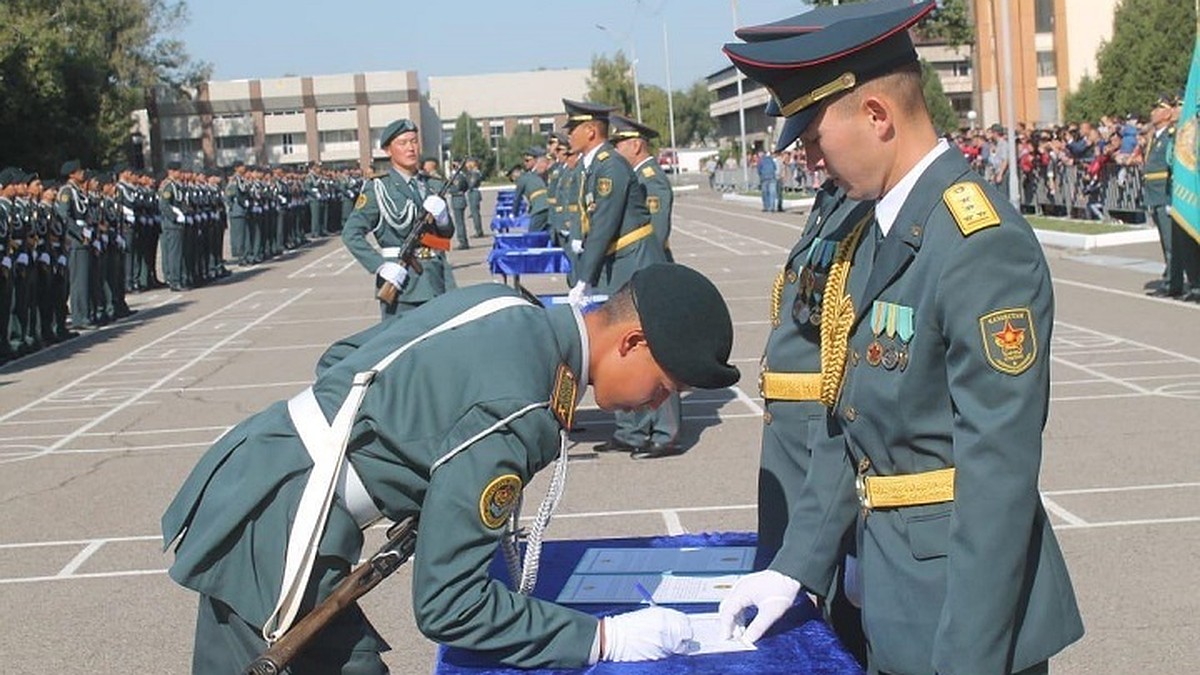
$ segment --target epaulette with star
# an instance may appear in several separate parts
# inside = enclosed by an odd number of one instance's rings
[[[998,213],[978,183],[967,181],[954,184],[943,193],[943,199],[963,236],[967,237],[977,232],[1000,224],[1001,220]]]

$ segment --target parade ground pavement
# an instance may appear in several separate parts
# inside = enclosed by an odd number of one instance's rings
[[[170,581],[159,535],[159,517],[198,458],[225,430],[274,401],[289,398],[309,384],[318,355],[332,342],[379,321],[372,280],[334,236],[262,265],[239,269],[222,283],[184,293],[151,292],[129,297],[137,315],[0,368],[0,649],[3,672],[21,674],[188,673],[197,596]],[[1161,253],[1154,243],[1090,253],[1048,248],[1057,309],[1052,346],[1052,403],[1045,435],[1041,490],[1067,558],[1088,635],[1051,662],[1052,673],[1184,673],[1200,661],[1200,459],[1200,305],[1147,297],[1146,285],[1161,273]],[[590,450],[612,430],[612,418],[587,399],[578,414],[566,493],[547,537],[567,539],[753,530],[762,409],[757,389],[758,365],[768,332],[771,282],[804,227],[805,212],[766,213],[701,189],[677,196],[671,245],[677,260],[710,275],[729,302],[737,333],[732,358],[743,374],[737,387],[684,395],[683,456],[647,461]],[[436,649],[414,628],[407,566],[364,599],[366,612],[394,649],[385,657],[394,673],[430,672]],[[460,286],[493,281],[485,260],[492,241],[485,237],[449,254]],[[525,276],[521,283],[538,293],[566,292],[562,276]],[[549,477],[546,471],[528,487],[526,516],[540,500]],[[367,550],[381,542],[382,527],[369,531]],[[484,212],[489,213],[496,193],[485,193]]]

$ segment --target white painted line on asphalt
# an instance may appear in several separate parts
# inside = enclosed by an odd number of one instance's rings
[[[15,578],[0,578],[0,585],[24,583],[34,583],[52,581],[83,580],[88,579],[103,579],[136,576],[166,574],[168,570],[164,569],[118,571],[95,573],[75,574],[67,576],[50,576]]]
[[[1159,365],[1176,364],[1179,362],[1175,359],[1165,360],[1162,359],[1158,360],[1122,361],[1093,363],[1088,365],[1095,367],[1122,367],[1152,365]]]
[[[687,533],[687,529],[683,525],[677,512],[673,510],[663,510],[662,515],[666,529],[668,534],[673,536]]]
[[[165,450],[200,447],[209,447],[218,440],[219,436],[210,441],[202,442],[167,444],[130,446],[122,447],[78,448],[61,448],[54,451],[53,455],[75,455],[117,453],[131,453],[137,451]]]
[[[1135,526],[1177,524],[1200,523],[1200,516],[1186,517],[1130,520],[1098,522],[1092,522],[1082,525],[1063,525],[1054,527],[1055,531],[1062,530],[1088,529]]]
[[[1082,395],[1078,396],[1051,396],[1050,401],[1055,402],[1097,401],[1097,400],[1120,399],[1147,398],[1158,396],[1153,393],[1134,393],[1116,394]]]
[[[676,224],[673,228],[673,232],[696,238],[715,247],[722,249],[739,256],[745,255],[741,249],[732,246],[728,246],[722,243],[698,234],[690,232]],[[706,223],[700,223],[706,225]]]
[[[759,216],[740,210],[721,209],[703,206],[693,203],[676,202],[676,206],[684,209],[689,208],[694,208],[717,213],[728,216],[733,216],[744,219],[756,221],[792,230],[798,232],[803,232],[804,225],[795,225],[774,219]]]
[[[110,543],[135,542],[141,541],[162,540],[160,535],[139,535],[137,536],[124,536],[89,539],[65,540],[0,544],[0,550],[37,548],[44,547],[79,546],[85,546],[95,542]]]
[[[51,453],[65,446],[105,421],[172,380],[185,370],[246,332],[273,316],[309,293],[312,289],[303,289],[297,293],[291,294],[264,314],[251,321],[238,330],[215,342],[203,353],[172,371],[136,394],[95,417],[94,419],[62,437],[44,450],[41,454],[27,457],[0,459],[0,464],[18,461],[25,461]],[[1,417],[0,422],[32,408],[39,402],[69,391],[79,383],[94,375],[119,365],[123,359],[118,359],[84,376],[44,397],[19,408]],[[135,351],[142,351],[190,327],[203,324],[229,308],[225,307],[212,313],[143,346]],[[255,292],[246,298],[259,294]]]
[[[1127,492],[1195,488],[1200,488],[1200,482],[1182,482],[1178,483],[1152,484],[1100,488],[1087,488],[1043,491],[1042,495],[1058,496],[1096,494],[1105,494]]]
[[[760,405],[738,386],[735,386],[730,388],[736,395],[738,400],[742,402],[750,409],[754,416],[762,416],[764,412],[763,408]]]
[[[240,353],[256,353],[263,352],[267,353],[272,352],[301,350],[312,349],[327,349],[330,345],[327,343],[318,344],[314,343],[312,344],[282,345],[269,347],[241,348],[236,349]]]
[[[1112,384],[1130,389],[1142,395],[1151,395],[1152,391],[1138,385],[1113,376],[1108,375],[1092,368],[1065,359],[1052,354],[1052,361],[1071,367]]]
[[[1135,375],[1127,376],[1123,379],[1130,381],[1169,380],[1193,380],[1200,377],[1200,372],[1193,372],[1191,373],[1181,373],[1166,375],[1147,375],[1143,376]],[[1068,386],[1103,383],[1105,380],[1088,378],[1088,379],[1052,381],[1052,385],[1059,385]]]
[[[204,387],[191,387],[175,389],[176,392],[204,392],[225,391],[264,388],[291,387],[306,387],[313,383],[309,380],[304,381],[289,381],[234,385],[228,385]]]
[[[1087,521],[1064,508],[1043,494],[1042,501],[1047,511],[1074,526],[1083,526],[1088,524]]]
[[[317,323],[360,323],[366,321],[379,322],[379,317],[378,313],[367,315],[359,315],[344,317],[312,318],[276,321],[262,324],[260,327],[265,328],[270,328],[295,325],[303,325]]]
[[[1094,349],[1083,347],[1076,347],[1071,349],[1053,349],[1054,352],[1061,355],[1074,356],[1095,355],[1134,352],[1140,352],[1145,350],[1137,347],[1102,349]]]
[[[97,551],[104,545],[104,541],[100,540],[93,540],[59,571],[56,577],[68,577],[74,575],[79,568]]]
[[[286,277],[292,279],[305,275],[312,276],[318,276],[312,273],[323,265],[327,267],[329,266],[328,262],[332,259],[348,253],[344,248],[336,248],[294,271]]]
[[[1166,298],[1159,298],[1143,294],[1114,289],[1088,283],[1069,280],[1056,277],[1052,277],[1053,283],[1066,285],[1145,301],[1167,305],[1181,310],[1190,311],[1200,310],[1200,304],[1182,302],[1178,300]]]

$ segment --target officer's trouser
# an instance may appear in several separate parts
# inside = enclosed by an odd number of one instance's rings
[[[655,410],[650,409],[627,413],[619,412],[615,414],[617,425],[613,438],[632,446],[639,447],[650,444],[665,445],[674,443],[677,439],[681,422],[681,404],[679,394],[673,393]]]

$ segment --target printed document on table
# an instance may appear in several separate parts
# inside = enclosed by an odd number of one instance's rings
[[[752,570],[755,553],[755,547],[695,547],[691,548],[588,548],[573,572],[577,574],[688,573],[705,574],[727,574],[748,572]]]
[[[716,575],[666,574],[580,574],[576,573],[568,579],[555,601],[561,604],[646,604],[646,600],[636,588],[639,583],[649,591],[654,601],[660,604],[715,604],[721,602],[742,574]]]
[[[722,635],[718,613],[688,614],[693,634],[693,649],[689,650],[688,655],[695,655],[757,650],[755,646],[736,638],[732,639],[725,639]]]

